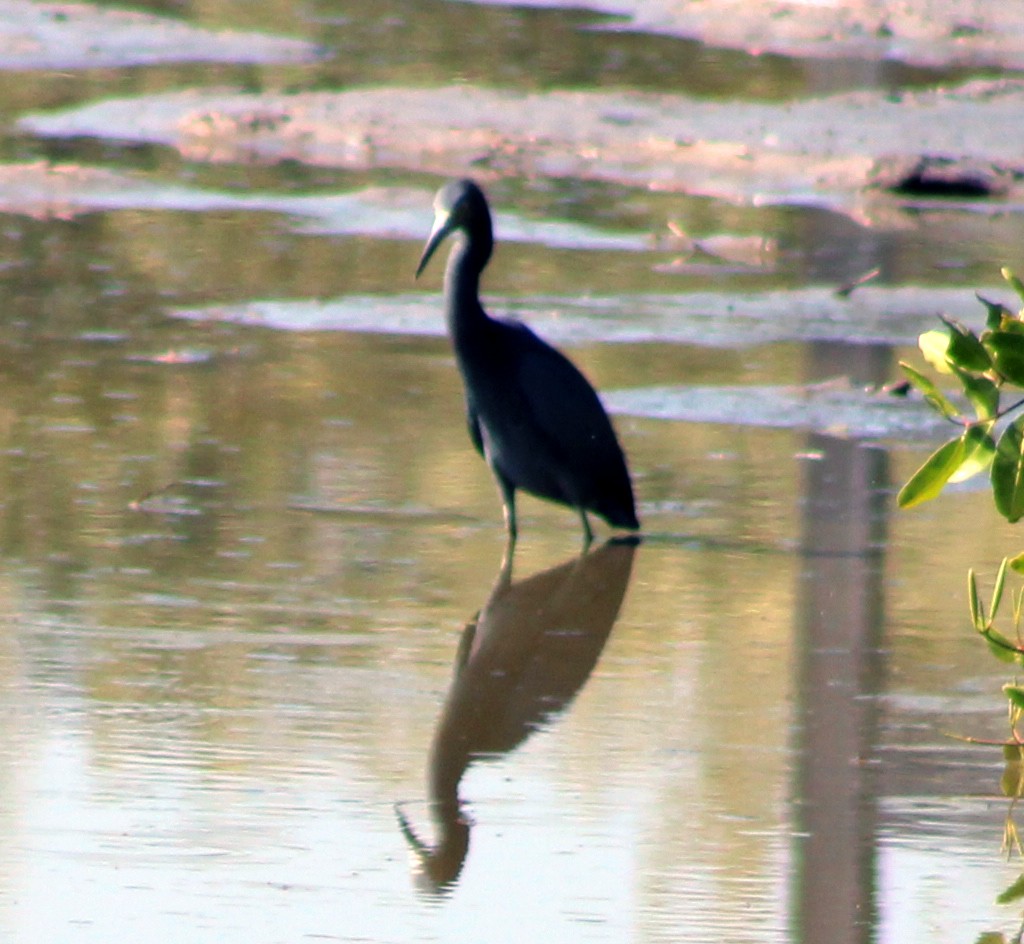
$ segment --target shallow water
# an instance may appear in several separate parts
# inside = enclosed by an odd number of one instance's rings
[[[405,168],[203,161],[169,147],[28,134],[21,115],[186,87],[341,88],[349,81],[628,89],[777,102],[819,90],[913,88],[970,75],[900,66],[837,69],[824,87],[820,64],[709,49],[677,39],[590,29],[587,14],[442,3],[355,4],[221,4],[185,24],[255,30],[319,43],[338,55],[259,65],[138,65],[118,59],[81,72],[11,66],[0,78],[5,120],[0,229],[0,614],[0,938],[13,944],[75,942],[518,941],[959,942],[1017,933],[1020,908],[995,901],[1024,868],[1000,849],[1010,806],[1000,752],[949,735],[1005,736],[1004,670],[971,633],[963,587],[968,566],[987,577],[1019,538],[972,483],[915,512],[897,512],[893,496],[937,435],[920,404],[879,405],[877,393],[939,311],[981,320],[974,289],[1002,297],[997,266],[1019,255],[1020,216],[1014,205],[894,204],[870,223],[817,206],[744,205],[635,187],[510,174],[490,181],[501,241],[486,286],[495,309],[514,311],[567,349],[607,395],[633,469],[646,538],[638,547],[599,544],[582,559],[574,515],[525,497],[512,581],[500,578],[504,534],[495,487],[465,437],[460,386],[438,313],[439,264],[412,280],[438,176]],[[880,274],[844,301],[833,290],[875,267]],[[692,56],[702,69],[666,69]]]

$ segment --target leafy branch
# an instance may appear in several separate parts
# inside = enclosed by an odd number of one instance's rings
[[[947,484],[963,481],[988,469],[996,508],[1011,523],[1024,516],[1024,415],[1018,412],[1024,405],[1024,396],[1002,405],[1007,388],[1024,389],[1024,307],[1015,313],[1005,306],[978,296],[987,311],[986,328],[979,334],[955,320],[942,317],[943,327],[926,332],[919,337],[919,347],[926,361],[941,374],[957,379],[974,416],[967,415],[929,378],[905,361],[899,364],[908,381],[938,413],[962,431],[934,451],[901,489],[896,500],[905,509],[936,497]],[[1024,284],[1010,269],[1003,268],[1002,275],[1024,304]],[[1005,425],[996,439],[997,424],[1017,412],[1017,416]]]
[[[968,416],[931,380],[906,362],[900,365],[909,382],[939,414],[961,430],[933,453],[898,492],[898,505],[907,509],[937,496],[947,483],[962,481],[988,469],[996,509],[1012,524],[1024,516],[1024,412],[1024,399],[1018,392],[1024,388],[1024,308],[1016,312],[978,296],[987,310],[986,327],[979,335],[953,319],[942,318],[944,327],[923,333],[918,344],[925,359],[937,372],[957,379],[974,416]],[[998,570],[988,611],[982,603],[974,570],[968,571],[968,597],[972,624],[997,659],[1024,667],[1024,587],[1010,592],[1013,638],[994,627],[1005,595],[1007,573],[1011,570],[1024,575],[1024,552],[1012,558],[1004,557]],[[1001,787],[1011,801],[1004,828],[1003,847],[1007,854],[1024,850],[1014,817],[1015,804],[1024,796],[1024,739],[1019,728],[1024,720],[1024,688],[1016,679],[1002,687],[1008,702],[1009,739],[1001,741],[964,740],[1002,746],[1005,764]],[[1000,904],[1024,900],[1024,873],[997,897]],[[1003,267],[1002,276],[1024,304],[1024,284],[1013,272]],[[1004,406],[1002,400],[1009,388],[1018,388],[1017,398]],[[1023,944],[1024,923],[1012,943]]]
[[[1020,622],[1024,600],[1024,590],[1013,593],[1013,619],[1018,641],[1014,642],[994,628],[994,622],[1004,595],[1006,573],[1011,563],[1010,558],[1004,558],[997,573],[990,606],[987,615],[979,595],[976,577],[973,567],[968,573],[968,598],[972,621],[976,630],[984,637],[994,655],[1002,661],[1011,662],[1024,665],[1024,647],[1022,643]],[[1020,697],[1020,707],[1024,708],[1024,690]]]

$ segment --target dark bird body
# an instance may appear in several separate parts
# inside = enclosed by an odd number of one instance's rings
[[[489,465],[501,490],[510,542],[516,541],[515,493],[517,489],[575,508],[580,515],[586,544],[593,538],[586,512],[596,513],[614,527],[639,529],[627,464],[612,426],[595,390],[577,368],[562,354],[516,320],[490,318],[479,302],[479,280],[493,249],[491,216],[484,193],[470,180],[451,182],[440,190],[435,200],[435,223],[418,268],[418,276],[442,241],[451,234],[456,238],[445,271],[444,298],[447,326],[465,388],[469,432],[473,443]]]

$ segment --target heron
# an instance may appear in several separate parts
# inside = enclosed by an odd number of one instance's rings
[[[435,220],[416,271],[417,279],[445,238],[454,237],[444,277],[444,305],[447,327],[464,385],[468,431],[473,444],[489,466],[501,493],[509,552],[517,543],[516,490],[576,509],[582,523],[584,548],[594,539],[587,512],[597,514],[613,527],[638,531],[632,484],[625,458],[611,422],[593,386],[567,357],[536,335],[530,328],[515,319],[490,317],[479,300],[480,277],[494,250],[492,219],[486,196],[475,182],[465,179],[449,182],[438,191],[434,201]]]

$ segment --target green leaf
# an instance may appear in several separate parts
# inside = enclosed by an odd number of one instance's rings
[[[954,367],[955,372],[962,383],[965,393],[974,407],[978,420],[989,420],[997,415],[1000,396],[998,387],[986,377],[973,375],[964,370]]]
[[[995,901],[999,904],[1007,904],[1024,897],[1024,873],[1021,876],[999,895]]]
[[[920,391],[930,405],[943,416],[950,419],[956,419],[960,417],[960,412],[946,397],[930,379],[905,362],[900,362],[900,366],[908,380]],[[951,370],[947,364],[947,373]]]
[[[1015,331],[1001,329],[986,333],[984,342],[992,356],[992,361],[995,368],[1004,378],[1017,386],[1024,387],[1024,335]]]
[[[975,333],[958,322],[943,317],[942,321],[950,328],[946,357],[954,367],[958,366],[966,370],[981,372],[991,369],[991,357]]]
[[[1024,323],[1018,314],[1005,314],[999,322],[999,331],[1005,331],[1013,335],[1024,335]],[[983,344],[988,336],[987,330],[982,340]]]
[[[1024,303],[1024,283],[1016,276],[1012,270],[1007,267],[1002,267],[1000,271],[1003,277]]]
[[[976,293],[976,297],[987,309],[986,327],[990,329],[998,329],[1004,317],[1012,317],[1013,313],[1005,306],[1000,303],[991,301]]]
[[[996,443],[987,431],[991,424],[970,426],[964,433],[962,439],[964,446],[964,455],[960,465],[950,476],[948,482],[955,483],[965,481],[975,475],[989,468],[993,462],[996,451]]]
[[[1024,335],[1024,322],[1015,314],[1011,314],[1003,317],[1000,323],[998,330],[1011,334],[1020,335]],[[991,332],[986,331],[982,338],[984,344],[987,340]]]
[[[947,354],[949,349],[951,337],[949,330],[934,329],[923,333],[919,336],[918,345],[926,361],[938,372],[947,374],[952,372]]]
[[[1024,653],[1006,637],[995,629],[987,628],[981,632],[993,654],[1002,661],[1009,663],[1024,664]]]
[[[1008,683],[1003,685],[1003,691],[1006,696],[1013,706],[1024,711],[1024,687]]]
[[[991,480],[996,508],[1009,522],[1014,523],[1024,515],[1024,416],[1020,416],[1006,428],[999,440],[991,469]]]
[[[994,620],[1000,605],[1005,585],[1005,581],[1008,564],[1008,559],[1004,557],[997,573],[990,610],[990,619]]]
[[[990,931],[992,932],[982,932],[972,944],[1007,944],[1007,938],[1000,932]]]
[[[1024,552],[1022,552],[1009,559],[1008,563],[1010,568],[1014,570],[1015,572],[1024,574]]]
[[[1003,753],[1005,762],[1003,771],[1000,777],[1000,791],[1005,797],[1020,799],[1024,794],[1024,768],[1020,761],[1020,752],[1018,747],[1004,744]],[[1004,843],[1010,840],[1017,849],[1022,851],[1015,826],[1011,833],[1004,837]],[[1021,715],[1020,711],[1015,709],[1014,714]]]
[[[898,493],[897,499],[898,507],[909,508],[936,497],[964,460],[965,447],[963,437],[959,437],[946,443],[933,453],[911,477]]]
[[[984,611],[978,593],[976,576],[972,567],[968,572],[968,597],[970,610],[973,624],[979,632],[983,631],[986,627]]]

